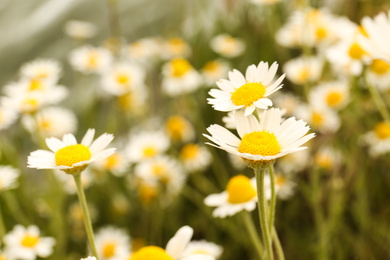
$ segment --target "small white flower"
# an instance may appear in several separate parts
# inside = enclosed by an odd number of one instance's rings
[[[212,157],[209,151],[204,147],[194,143],[189,143],[187,144],[181,148],[180,153],[180,159],[183,164],[185,169],[189,172],[195,172],[204,170],[207,166],[211,163]]]
[[[241,109],[245,109],[245,115],[247,116],[253,113],[256,108],[262,109],[266,109],[270,106],[272,106],[272,100],[266,98],[278,90],[282,87],[281,83],[285,76],[283,75],[273,82],[278,66],[276,62],[268,69],[268,63],[260,62],[258,66],[252,65],[247,68],[245,76],[237,70],[229,71],[229,80],[223,79],[217,82],[217,86],[221,89],[211,89],[209,93],[213,98],[207,99],[209,104],[212,104],[214,109],[220,111],[231,111]]]
[[[4,190],[13,189],[17,187],[17,178],[18,178],[20,174],[19,170],[16,169],[10,166],[0,166],[0,191]]]
[[[275,173],[274,177],[275,179],[275,192],[278,197],[283,200],[289,199],[294,193],[294,189],[296,185],[293,181],[292,181],[286,176],[282,174]],[[265,186],[269,187],[270,190],[271,188],[270,176],[267,173],[264,178]]]
[[[69,61],[73,68],[78,71],[88,74],[95,73],[100,73],[108,69],[111,64],[113,58],[109,50],[101,47],[93,47],[86,45],[88,46],[81,47],[70,52],[69,57]]]
[[[33,61],[32,61],[25,64],[21,66],[20,72],[21,76],[26,78],[29,79],[36,79],[49,81],[53,83],[56,83],[59,79],[62,68],[58,61],[54,60],[46,59],[38,59]]]
[[[386,153],[390,152],[390,124],[387,122],[383,121],[376,124],[373,130],[365,134],[362,138],[363,142],[369,147],[369,152],[371,156],[376,157]]]
[[[284,110],[286,115],[288,115],[290,116],[295,114],[297,109],[301,104],[301,103],[300,99],[292,94],[288,93],[284,93],[280,94],[278,93],[280,92],[276,93],[274,100],[274,104],[282,110]]]
[[[210,45],[212,49],[212,50],[221,55],[228,58],[233,58],[238,56],[242,54],[245,50],[246,46],[244,42],[240,39],[239,38],[235,38],[227,34],[221,34],[216,36],[211,40]]]
[[[63,136],[62,141],[54,137],[48,138],[46,139],[46,143],[51,151],[43,150],[39,150],[32,152],[28,158],[28,168],[47,169],[56,169],[64,171],[71,174],[78,173],[83,170],[92,162],[106,158],[115,152],[115,148],[111,148],[105,149],[111,142],[114,138],[112,134],[104,133],[94,141],[93,140],[95,133],[95,129],[89,129],[83,138],[80,144],[78,144],[76,138],[71,134],[67,134]]]
[[[382,91],[385,91],[390,89],[390,61],[388,62],[378,59],[374,59],[368,67],[366,73],[366,78],[369,84],[371,84],[375,87]]]
[[[335,111],[323,106],[317,105],[313,105],[309,106],[305,105],[300,105],[296,111],[296,115],[309,123],[313,129],[317,130],[322,133],[332,133],[337,131],[341,125],[341,121],[338,115]]]
[[[97,252],[100,259],[105,260],[111,259],[109,260],[118,260],[125,259],[129,255],[130,251],[130,238],[124,230],[114,227],[109,226],[101,228],[97,233],[95,238]]]
[[[182,255],[189,256],[197,254],[202,254],[206,256],[210,256],[214,258],[214,259],[218,259],[221,255],[223,250],[222,247],[214,243],[203,240],[199,241],[191,241]]]
[[[211,60],[204,65],[202,69],[202,75],[204,79],[204,81],[207,85],[214,86],[215,82],[220,79],[223,78],[227,77],[228,73],[230,69],[230,65],[226,62],[222,60]]]
[[[64,29],[66,34],[70,37],[79,40],[83,40],[91,38],[95,35],[97,31],[95,25],[89,22],[76,20],[72,20],[67,22],[66,23]]]
[[[69,194],[75,194],[77,193],[77,189],[76,184],[73,177],[68,175],[69,174],[57,174],[56,176],[63,182],[64,186],[63,186],[65,191]],[[94,181],[94,177],[88,168],[83,172],[83,174],[81,176],[81,180],[82,186],[84,190],[88,188],[92,183]]]
[[[311,103],[317,106],[321,106],[336,110],[339,110],[343,108],[348,104],[349,100],[349,86],[347,81],[334,81],[330,82],[325,82],[318,85],[311,91],[309,95],[309,99]]]
[[[127,170],[129,165],[129,161],[127,157],[125,155],[124,151],[118,150],[113,154],[106,158],[102,160],[98,161],[91,166],[97,171],[103,172],[107,172],[107,171],[118,177],[123,176],[127,173]],[[116,142],[118,146],[120,142]]]
[[[171,139],[172,141],[179,142],[187,142],[192,141],[195,137],[195,133],[194,128],[190,121],[184,117],[179,115],[173,115],[168,118],[165,123],[165,129],[167,134]]]
[[[4,241],[6,246],[13,258],[24,260],[34,260],[38,257],[45,258],[51,255],[53,250],[53,247],[55,243],[55,239],[50,237],[41,237],[39,227],[32,225],[26,228],[20,225],[16,225],[11,232],[4,236]]]
[[[145,63],[150,60],[159,58],[161,53],[161,45],[163,40],[159,38],[143,38],[131,43],[128,47],[128,55],[129,55],[131,59],[138,61],[144,64]]]
[[[1,105],[0,108],[0,130],[6,129],[12,125],[16,120],[18,118],[18,114],[16,110],[11,107],[3,105]]]
[[[334,169],[342,160],[342,156],[340,152],[340,151],[334,149],[334,148],[327,146],[323,147],[321,147],[316,153],[314,157],[314,161],[316,165],[328,171],[334,170]]]
[[[278,163],[277,166],[279,170],[283,173],[288,174],[296,173],[302,171],[308,164],[310,156],[309,152],[309,148],[295,153],[292,153],[278,159]]]
[[[188,57],[191,53],[191,49],[187,42],[181,38],[177,37],[175,37],[167,40],[163,45],[161,54],[164,59],[170,59],[178,57]]]
[[[288,79],[295,84],[304,84],[308,82],[313,82],[317,81],[320,77],[322,72],[323,62],[320,58],[316,57],[300,57],[293,59],[286,62],[283,67],[283,70],[286,74],[287,79]]]

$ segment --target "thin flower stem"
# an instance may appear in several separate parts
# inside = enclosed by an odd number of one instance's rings
[[[264,183],[264,179],[265,169],[260,168],[256,167],[254,170],[256,178],[257,187],[258,205],[259,216],[263,239],[267,254],[267,259],[269,260],[273,260],[273,254],[272,250],[271,239],[267,218],[266,211],[267,203],[265,195]]]
[[[0,237],[3,238],[6,233],[6,230],[5,225],[3,220],[3,216],[1,206],[0,209]]]
[[[384,120],[390,123],[390,115],[385,103],[382,98],[377,88],[370,84],[366,81],[366,84],[375,103]]]
[[[98,259],[97,251],[95,246],[93,230],[90,217],[84,192],[82,185],[81,178],[81,173],[73,175],[76,184],[79,200],[82,207],[83,212],[84,216],[84,221],[87,234],[92,254],[94,256]]]
[[[15,200],[14,194],[11,194],[10,191],[4,191],[3,194],[4,200],[8,208],[13,216],[18,222],[23,224],[26,225],[30,224],[30,222],[27,218],[24,212],[21,211],[20,205],[17,200],[16,198]]]
[[[253,222],[253,220],[249,212],[244,210],[241,214],[242,218],[250,237],[253,244],[257,252],[260,259],[264,259],[264,249],[256,230],[256,228]]]
[[[271,191],[270,208],[269,223],[270,233],[272,233],[272,230],[274,226],[275,213],[276,203],[275,181],[275,179],[274,169],[273,165],[270,165],[269,168],[269,173],[271,185]],[[272,241],[271,244],[272,246]]]
[[[278,260],[285,260],[284,252],[282,247],[278,236],[275,227],[272,227],[272,236],[275,243],[275,247],[277,256],[278,256]]]

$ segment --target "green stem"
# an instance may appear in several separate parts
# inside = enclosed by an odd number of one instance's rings
[[[285,260],[285,255],[284,257],[283,249],[282,247],[278,236],[275,227],[272,227],[272,233],[273,239],[275,243],[275,247],[278,258],[278,260]]]
[[[275,213],[276,201],[275,182],[275,177],[273,165],[272,165],[270,166],[269,167],[269,173],[271,185],[271,191],[270,208],[269,223],[270,231],[268,232],[272,233],[272,230],[274,226]],[[272,246],[272,241],[271,244]]]
[[[260,259],[264,259],[264,249],[256,230],[256,228],[253,222],[253,220],[249,212],[245,210],[241,213],[242,218],[250,237],[253,244],[257,252]]]
[[[90,217],[84,192],[82,185],[81,177],[81,173],[73,175],[76,184],[79,200],[83,211],[84,217],[84,221],[89,243],[93,256],[94,256],[98,259],[97,251],[95,246],[93,230]]]
[[[4,200],[7,205],[8,208],[11,212],[13,216],[18,222],[23,224],[26,225],[30,224],[30,222],[22,211],[20,207],[20,205],[13,195],[14,194],[10,194],[10,191],[4,191],[3,194]]]
[[[370,84],[366,81],[366,84],[375,103],[384,120],[390,123],[390,115],[385,103],[382,98],[377,88]]]
[[[6,233],[6,230],[5,225],[3,219],[2,210],[0,206],[0,238],[3,238]]]
[[[269,226],[267,220],[266,211],[267,203],[265,195],[264,183],[264,179],[265,169],[259,167],[255,167],[254,170],[256,178],[257,187],[258,205],[259,218],[260,222],[260,226],[262,231],[263,241],[266,248],[267,255],[267,259],[269,260],[273,260],[273,255],[271,242],[271,238],[269,230]]]

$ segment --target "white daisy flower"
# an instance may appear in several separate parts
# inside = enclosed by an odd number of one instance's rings
[[[24,260],[34,260],[38,257],[45,258],[51,255],[53,251],[53,247],[55,244],[55,239],[51,237],[41,237],[39,228],[34,225],[29,226],[26,228],[20,225],[16,225],[13,230],[4,236],[4,241],[7,248],[12,256],[12,258]]]
[[[294,193],[294,189],[296,185],[296,183],[291,180],[289,178],[282,174],[275,173],[275,192],[279,199],[286,200],[290,198]],[[269,188],[267,189],[271,189],[271,185],[270,178],[269,174],[266,174],[264,179],[265,183],[264,185]]]
[[[383,12],[374,17],[373,19],[369,17],[364,17],[362,21],[362,25],[366,33],[366,36],[361,36],[361,43],[363,48],[368,52],[375,58],[385,60],[390,63],[390,47],[388,43],[390,42],[390,10],[387,14]]]
[[[70,110],[64,108],[58,107],[48,107],[43,109],[33,116],[29,115],[24,115],[22,118],[22,123],[27,130],[32,133],[37,132],[41,134],[46,137],[51,136],[58,137],[62,136],[67,133],[71,133],[75,131],[77,127],[77,119],[75,114]]]
[[[180,159],[183,164],[185,169],[189,172],[195,172],[202,171],[211,164],[212,157],[209,151],[204,147],[194,143],[189,143],[187,144],[181,148],[180,153]]]
[[[188,57],[191,53],[191,49],[187,42],[181,38],[177,37],[175,37],[167,40],[163,45],[163,50],[161,54],[164,59],[171,59],[177,57]]]
[[[199,88],[202,83],[202,79],[200,75],[185,58],[175,58],[164,65],[162,71],[163,77],[162,84],[162,88],[164,92],[169,96],[177,96],[183,94],[187,94],[194,91]]]
[[[342,156],[340,152],[328,146],[324,146],[326,147],[321,147],[316,153],[314,157],[314,163],[318,166],[328,171],[330,171],[334,169],[341,161]]]
[[[102,228],[97,232],[95,237],[95,241],[98,257],[99,259],[106,260],[110,259],[111,260],[117,260],[126,259],[130,252],[130,238],[124,230],[114,227],[108,226]]]
[[[244,52],[246,48],[246,44],[240,39],[239,38],[235,38],[227,34],[221,34],[216,36],[211,40],[210,45],[211,49],[217,53],[225,57],[229,58],[233,58],[239,56]]]
[[[379,59],[374,59],[370,65],[368,67],[366,73],[366,78],[369,84],[370,84],[382,91],[385,91],[390,89],[390,61],[389,63]]]
[[[116,96],[120,96],[128,93],[135,88],[145,88],[145,71],[140,67],[136,65],[127,62],[123,62],[114,65],[102,75],[102,86],[104,90],[108,93]]]
[[[206,197],[204,201],[205,205],[212,207],[217,207],[212,213],[214,217],[224,218],[227,216],[231,216],[243,210],[249,211],[253,211],[256,207],[257,200],[256,183],[255,178],[250,179],[243,175],[238,175],[231,178],[226,186],[226,190],[221,193],[216,194],[212,194]],[[266,198],[270,200],[270,189],[267,189],[266,194]]]
[[[19,176],[20,175],[20,171],[10,166],[0,166],[0,191],[5,190],[13,189],[17,187],[18,186],[17,179]]]
[[[65,191],[69,194],[77,194],[77,189],[76,184],[73,177],[67,174],[58,174],[56,175],[64,185],[63,186]],[[81,183],[84,190],[88,188],[92,184],[93,180],[93,176],[89,169],[86,169],[81,176]]]
[[[239,156],[228,153],[228,157],[230,162],[234,168],[235,169],[237,170],[242,171],[247,168],[247,164],[244,159]]]
[[[343,81],[324,82],[318,85],[313,89],[311,91],[309,95],[309,99],[311,103],[316,104],[316,106],[322,106],[330,108],[335,110],[339,110],[343,108],[347,105],[350,100],[349,96],[349,86],[348,82],[343,80]]]
[[[47,80],[53,83],[57,82],[60,76],[60,74],[62,70],[61,66],[58,61],[49,59],[38,59],[33,61],[32,61],[25,64],[21,66],[20,72],[21,76],[30,79],[34,79]]]
[[[227,76],[230,69],[230,65],[226,62],[222,60],[211,60],[204,65],[201,71],[205,83],[210,86],[214,86],[215,82],[222,78],[228,77]]]
[[[211,145],[243,158],[250,162],[264,162],[273,161],[278,158],[291,153],[305,149],[307,147],[300,147],[305,143],[314,137],[315,133],[307,134],[310,129],[302,119],[298,121],[293,117],[287,119],[281,123],[281,113],[279,109],[272,108],[263,112],[260,118],[260,122],[252,115],[246,117],[243,112],[238,111],[235,116],[237,129],[240,139],[225,128],[215,124],[206,129],[212,136],[204,135],[209,139],[216,144],[207,143]]]
[[[101,47],[94,47],[86,45],[88,46],[81,47],[71,51],[69,55],[69,61],[73,68],[78,71],[88,74],[95,73],[100,73],[108,69],[111,64],[112,60],[112,55],[109,50]]]
[[[214,98],[208,98],[208,103],[213,105],[213,109],[220,111],[230,111],[237,110],[242,108],[245,109],[245,115],[247,116],[253,113],[256,108],[262,109],[266,109],[270,106],[272,106],[272,101],[267,97],[278,90],[282,87],[281,83],[285,76],[284,74],[271,84],[275,76],[278,66],[278,65],[275,61],[268,70],[268,63],[260,62],[258,66],[252,65],[247,68],[245,76],[237,70],[229,71],[229,80],[223,79],[217,82],[217,86],[221,89],[213,89],[208,93]]]
[[[230,129],[234,129],[236,128],[234,115],[235,113],[235,111],[231,111],[227,113],[227,115],[222,118],[223,123],[224,123],[226,128]]]
[[[290,115],[290,116],[295,114],[297,109],[301,104],[302,103],[298,97],[292,94],[288,93],[284,93],[280,94],[280,92],[277,92],[274,99],[273,98],[275,106],[285,111],[285,115]]]
[[[17,110],[11,107],[3,105],[0,105],[0,130],[6,129],[9,127],[17,120],[18,116]]]
[[[136,88],[131,89],[126,93],[122,95],[118,96],[118,97],[117,101],[121,109],[125,111],[129,111],[134,114],[139,114],[145,111],[146,102],[148,97],[147,89],[145,88],[140,88],[136,87]]]
[[[128,47],[128,54],[132,60],[140,61],[140,62],[144,63],[153,59],[156,59],[160,57],[161,53],[161,43],[163,40],[159,38],[143,38],[131,43]]]
[[[308,82],[315,82],[320,78],[323,66],[323,60],[317,57],[299,57],[294,59],[293,59],[286,62],[283,67],[283,70],[286,74],[287,79],[288,79],[295,84],[304,84]]]
[[[14,260],[14,258],[12,256],[12,252],[8,251],[10,250],[5,249],[4,250],[0,250],[0,259],[3,260]]]
[[[118,177],[124,176],[127,172],[129,164],[129,160],[128,159],[125,155],[124,151],[118,150],[115,153],[102,160],[98,161],[92,165],[93,169],[94,169],[101,172],[110,172],[114,175]],[[120,142],[115,142],[118,143]]]
[[[310,124],[312,128],[322,133],[332,133],[337,131],[341,125],[341,121],[338,115],[335,111],[323,106],[311,105],[312,106],[302,105],[296,109],[296,115],[306,121]]]
[[[212,256],[214,259],[218,259],[221,255],[223,250],[222,247],[214,243],[203,240],[199,240],[201,241],[191,241],[184,252],[183,255],[188,256],[196,254],[203,254],[208,256]]]
[[[95,133],[95,129],[89,129],[83,138],[80,144],[78,144],[75,136],[71,134],[67,134],[63,136],[62,141],[54,137],[48,138],[45,140],[47,145],[51,151],[43,150],[39,150],[32,152],[28,158],[28,168],[47,169],[56,169],[61,170],[69,174],[76,174],[84,170],[92,162],[106,158],[115,152],[115,148],[111,148],[105,149],[111,142],[114,138],[112,134],[104,133],[94,141],[93,140]]]
[[[193,126],[189,120],[182,116],[178,115],[171,115],[165,122],[165,129],[167,134],[173,142],[183,142],[185,143],[191,141],[195,138],[195,131]]]
[[[125,152],[131,162],[137,162],[148,159],[152,158],[164,152],[169,148],[170,142],[168,137],[161,131],[146,131],[131,135]]]
[[[372,131],[370,131],[363,136],[362,139],[366,145],[368,145],[370,155],[374,157],[376,157],[386,153],[390,152],[390,124],[387,122],[383,121],[378,123],[377,123]]]
[[[97,30],[95,25],[89,22],[77,20],[71,20],[65,23],[64,30],[65,32],[68,36],[77,40],[83,40],[91,38],[96,35]]]
[[[288,174],[296,173],[301,171],[307,167],[309,161],[310,155],[309,149],[308,149],[297,152],[289,154],[279,159],[278,160],[277,168],[283,173]]]

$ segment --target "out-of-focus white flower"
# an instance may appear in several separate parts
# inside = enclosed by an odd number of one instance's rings
[[[285,114],[291,116],[291,115],[295,115],[297,109],[301,104],[302,103],[298,97],[293,95],[294,94],[286,93],[278,93],[280,92],[276,93],[274,100],[273,98],[276,107],[279,107],[280,109],[285,111]]]
[[[368,144],[369,151],[371,156],[375,157],[390,152],[390,124],[387,122],[383,121],[376,124],[373,130],[365,134],[362,138],[362,139],[367,146]]]
[[[21,66],[20,72],[21,76],[31,80],[36,79],[49,81],[54,84],[58,81],[62,69],[61,66],[58,61],[49,59],[38,59],[33,61],[32,61],[25,64]]]
[[[95,238],[96,244],[96,248],[98,255],[99,259],[106,260],[110,259],[111,260],[115,260],[126,259],[130,252],[130,238],[124,230],[112,226],[108,226],[100,229],[96,234]]]
[[[218,259],[221,255],[223,250],[222,247],[214,243],[203,240],[199,240],[201,241],[191,241],[188,245],[183,254],[185,256],[190,256],[196,254],[201,254],[213,257],[214,259]]]
[[[330,171],[334,169],[336,165],[340,163],[342,157],[339,151],[335,150],[335,149],[328,146],[324,146],[326,147],[321,147],[316,153],[314,157],[314,163],[318,166],[328,171]]]
[[[229,160],[234,168],[237,170],[244,170],[247,166],[247,164],[244,159],[239,156],[228,153],[228,156]]]
[[[322,133],[331,133],[336,132],[339,128],[341,124],[340,118],[335,111],[330,109],[326,107],[313,105],[302,105],[297,108],[296,113],[297,117],[301,118],[309,123],[313,129],[318,131]]]
[[[112,60],[112,55],[109,50],[101,47],[93,47],[88,45],[76,49],[71,51],[69,55],[69,61],[73,68],[74,69],[83,73],[89,74],[94,73],[99,73],[103,72],[109,68],[111,64]]]
[[[208,98],[208,103],[213,105],[213,109],[220,111],[232,111],[241,109],[245,109],[245,115],[247,116],[253,113],[256,108],[262,109],[266,109],[270,106],[272,106],[272,101],[268,97],[282,87],[281,83],[285,76],[285,75],[280,76],[277,80],[273,81],[278,67],[278,65],[275,61],[269,69],[268,67],[268,63],[260,62],[258,66],[254,65],[249,66],[246,71],[245,76],[237,70],[229,71],[229,80],[223,79],[217,82],[218,89],[211,89],[209,93],[213,98]]]
[[[210,45],[212,49],[212,50],[221,55],[228,58],[233,58],[241,55],[245,50],[246,46],[244,42],[240,39],[239,38],[235,38],[227,34],[221,34],[216,36],[211,40]]]
[[[202,83],[202,79],[200,75],[185,58],[175,58],[164,65],[162,73],[163,74],[162,87],[163,91],[168,95],[174,97],[183,94],[187,94],[196,90]]]
[[[68,36],[77,40],[83,40],[91,38],[96,35],[97,30],[95,25],[89,22],[76,20],[72,20],[65,23],[64,30],[65,32]]]
[[[294,189],[296,185],[296,184],[287,177],[285,175],[281,174],[275,173],[274,177],[275,179],[275,192],[278,197],[283,200],[289,199],[294,193]],[[269,190],[271,187],[270,177],[267,173],[264,178],[264,184],[267,188],[269,185]]]
[[[17,110],[7,106],[1,105],[0,108],[0,130],[6,129],[15,122],[18,116]]]
[[[183,39],[178,37],[174,37],[167,40],[163,45],[163,50],[161,54],[164,59],[170,59],[180,57],[188,57],[191,53],[191,49],[188,43]]]
[[[206,147],[193,143],[189,143],[182,147],[180,151],[180,159],[183,164],[185,169],[189,172],[195,172],[204,170],[210,163],[212,158],[211,154],[210,153],[207,149]]]
[[[226,128],[230,129],[234,129],[236,128],[234,115],[235,113],[235,111],[231,111],[227,113],[227,115],[222,118],[222,120],[224,123]]]
[[[108,70],[103,73],[102,78],[102,86],[104,90],[108,93],[113,95],[120,96],[130,92],[136,88],[145,88],[145,72],[140,66],[129,63],[122,62],[114,65]]]
[[[230,65],[226,62],[221,60],[213,60],[208,62],[203,66],[202,71],[202,75],[206,84],[210,86],[214,86],[216,82],[217,81],[222,78],[226,78],[230,69]]]
[[[142,62],[150,61],[150,60],[159,58],[161,55],[162,50],[161,49],[161,45],[163,44],[163,40],[160,38],[155,37],[157,38],[143,38],[131,43],[128,47],[128,55],[129,55],[131,59]]]
[[[53,251],[53,247],[55,243],[55,239],[51,237],[41,237],[39,228],[34,225],[29,226],[26,228],[21,225],[16,225],[13,230],[4,236],[4,241],[8,251],[12,257],[10,259],[34,260],[38,257],[45,258],[51,255]]]
[[[279,159],[278,160],[277,166],[281,173],[288,174],[296,173],[301,171],[308,165],[310,153],[309,155],[309,149],[307,149],[295,153],[289,154]]]
[[[64,185],[64,190],[69,194],[75,194],[77,193],[77,189],[76,184],[74,180],[73,176],[69,176],[68,174],[57,174],[56,176],[61,180]],[[82,186],[84,190],[90,187],[94,180],[93,181],[93,176],[88,168],[83,172],[83,174],[81,176],[81,180]]]
[[[374,59],[370,65],[368,67],[366,73],[366,78],[369,84],[371,84],[375,87],[382,91],[385,91],[390,89],[390,62],[388,63],[382,60],[378,59]]]
[[[32,133],[37,131],[45,137],[52,136],[56,137],[60,137],[67,133],[71,133],[75,131],[77,127],[77,119],[75,114],[70,110],[64,108],[56,107],[49,107],[43,109],[33,116],[29,115],[22,116],[22,122],[24,126],[28,131]]]
[[[192,141],[195,137],[195,133],[194,128],[189,120],[188,121],[185,117],[178,115],[173,115],[168,118],[165,123],[165,128],[166,132],[171,139],[172,141],[179,142],[187,142]]]
[[[213,207],[217,207],[213,212],[213,216],[216,217],[224,218],[228,216],[231,216],[243,210],[249,211],[253,211],[256,207],[257,197],[256,186],[256,182],[255,178],[250,179],[243,175],[238,175],[231,178],[226,186],[226,190],[221,193],[217,194],[211,194],[205,198],[204,203],[208,206]],[[270,189],[266,194],[267,199],[270,199]]]
[[[129,165],[129,161],[127,157],[125,156],[124,151],[116,151],[115,153],[106,158],[102,160],[98,161],[94,164],[92,166],[95,170],[103,172],[110,172],[116,176],[120,177],[125,175],[127,171]]]
[[[335,110],[339,110],[345,107],[348,103],[350,101],[349,86],[347,81],[333,81],[331,82],[325,82],[318,85],[310,92],[309,97],[310,102],[319,106],[327,107]]]
[[[322,72],[323,62],[321,58],[315,57],[300,57],[293,59],[286,62],[283,67],[283,70],[286,74],[287,79],[288,79],[295,84],[304,84],[308,82],[313,82],[317,81],[320,77]]]
[[[167,150],[170,144],[169,138],[165,135],[163,131],[145,131],[140,133],[132,134],[128,144],[125,150],[125,152],[131,162],[139,162],[143,160],[150,159],[162,153]]]
[[[17,179],[18,178],[20,174],[19,170],[16,169],[10,166],[0,166],[0,191],[5,190],[13,189],[17,187],[18,186]]]
[[[133,113],[134,114],[142,114],[145,110],[146,102],[148,97],[147,90],[146,88],[138,88],[138,87],[130,90],[126,93],[122,95],[118,96],[117,100],[120,108],[125,111],[129,111]]]

